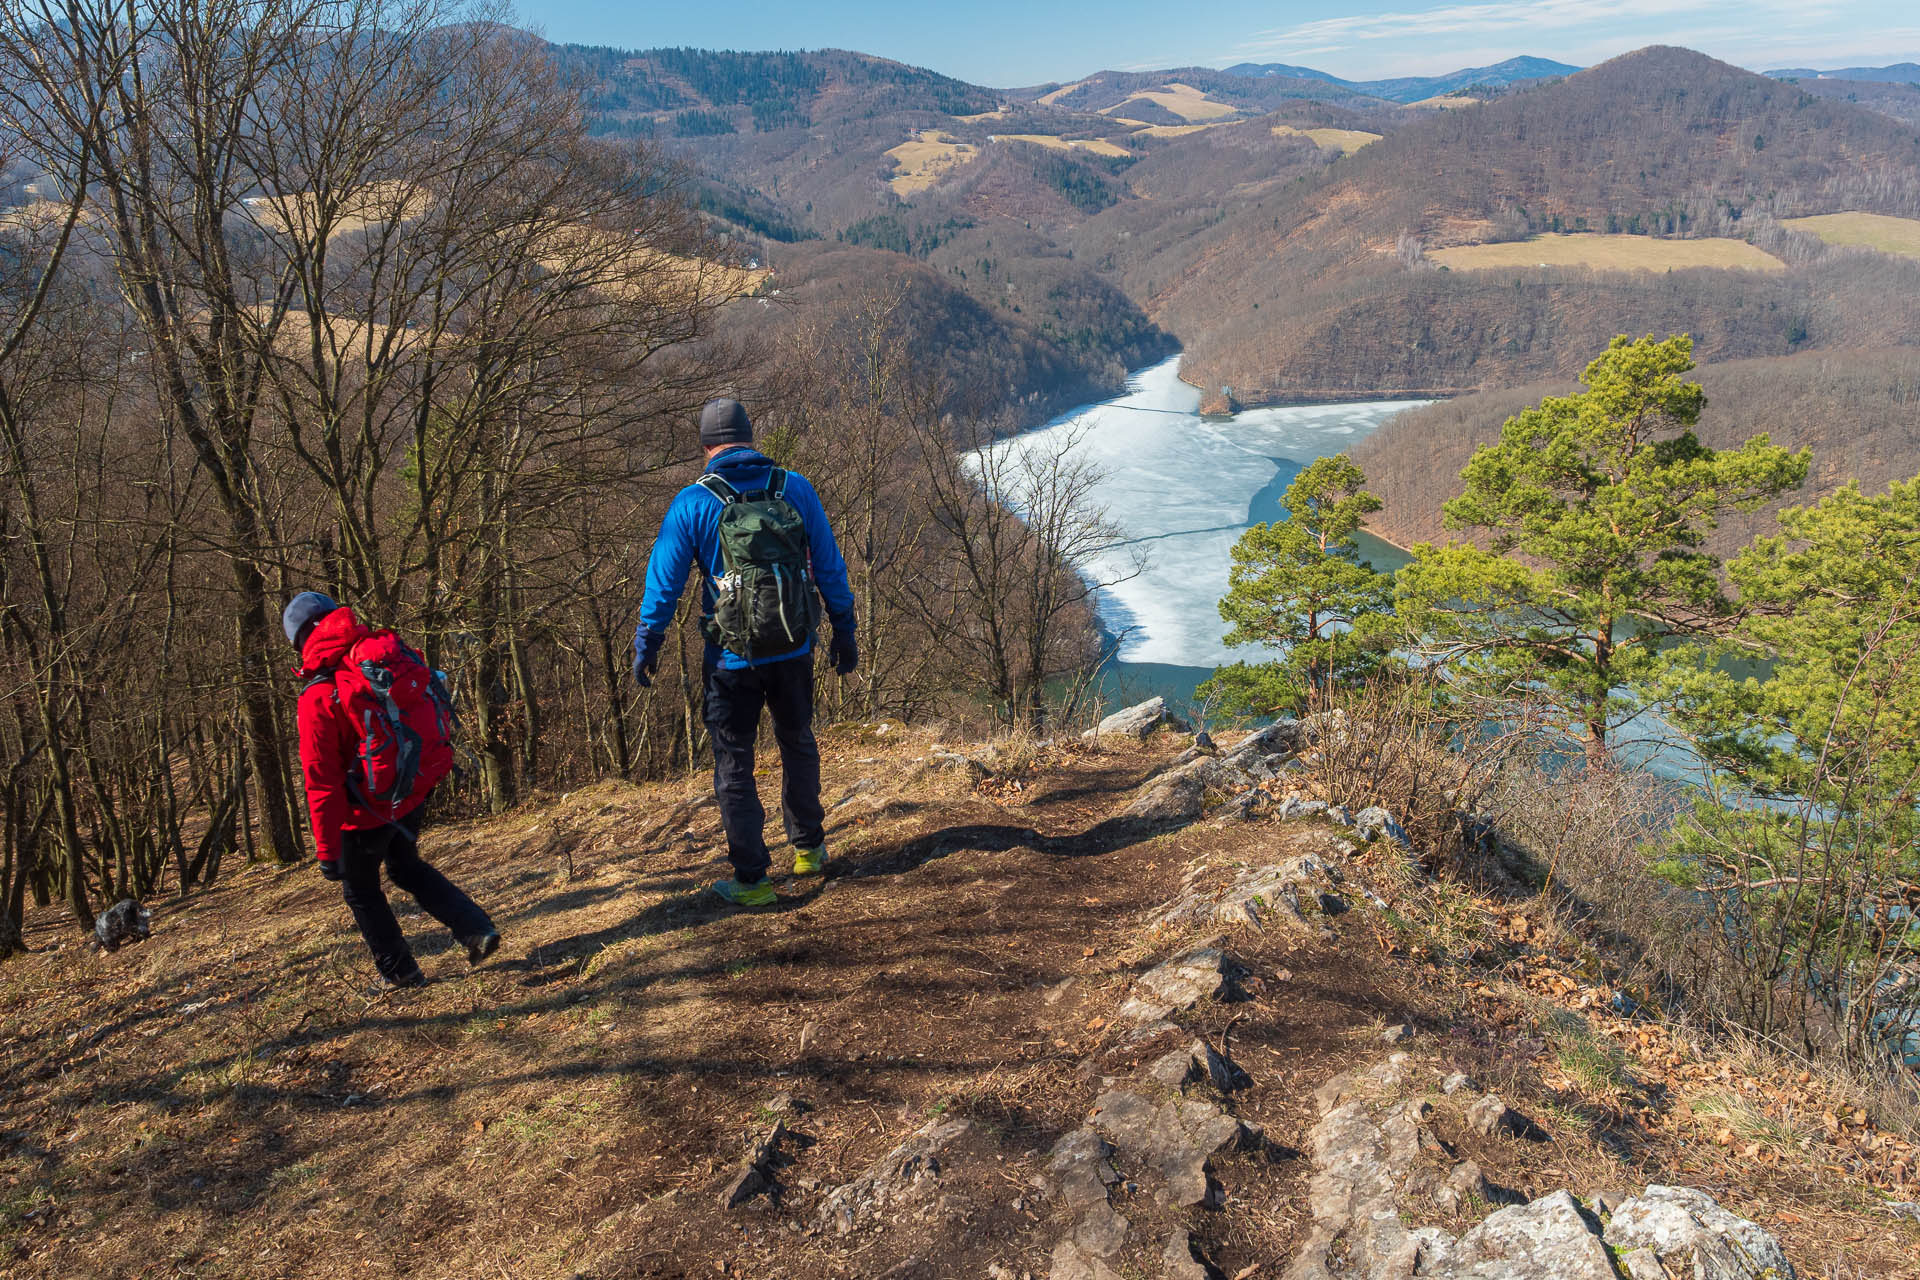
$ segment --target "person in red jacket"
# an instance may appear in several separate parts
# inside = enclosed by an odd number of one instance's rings
[[[381,868],[466,947],[470,964],[478,964],[496,951],[501,937],[486,912],[418,854],[417,838],[431,788],[452,768],[452,750],[424,661],[390,631],[368,629],[350,609],[317,592],[301,592],[283,610],[283,630],[300,655],[299,676],[306,680],[297,708],[300,754],[312,829],[322,875],[337,883],[379,970],[383,987],[420,987],[428,982],[405,940],[381,884]]]

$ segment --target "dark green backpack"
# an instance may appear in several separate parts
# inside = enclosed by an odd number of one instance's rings
[[[707,639],[747,661],[794,652],[807,642],[819,622],[820,606],[811,573],[810,546],[801,515],[785,497],[787,471],[776,467],[771,471],[766,488],[744,495],[714,473],[702,476],[698,483],[722,502],[718,534],[724,574],[716,582],[716,607],[703,626]]]

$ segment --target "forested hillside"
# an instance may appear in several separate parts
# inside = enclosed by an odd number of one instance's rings
[[[1713,358],[1785,353],[1805,344],[1904,341],[1916,322],[1911,289],[1828,262],[1809,246],[1781,238],[1774,219],[1856,208],[1906,217],[1920,212],[1920,134],[1884,117],[1680,50],[1652,48],[1558,82],[1411,124],[1291,189],[1239,210],[1188,242],[1115,254],[1113,270],[1190,351],[1189,374],[1206,385],[1229,384],[1246,399],[1418,389],[1446,392],[1574,371],[1593,345],[1580,317],[1590,304],[1617,330],[1659,329],[1684,315]],[[1723,269],[1562,280],[1535,269],[1436,273],[1424,254],[1434,248],[1565,232],[1747,239],[1776,254],[1786,276]],[[1859,336],[1843,313],[1864,308],[1892,328]],[[1818,332],[1823,313],[1838,325]]]
[[[1866,492],[1879,493],[1891,482],[1910,479],[1920,465],[1920,363],[1913,347],[1865,347],[1703,365],[1694,375],[1706,391],[1706,406],[1696,432],[1710,447],[1728,448],[1756,433],[1766,433],[1778,446],[1812,449],[1812,467],[1803,488],[1755,513],[1729,515],[1709,538],[1709,549],[1723,557],[1776,528],[1774,513],[1781,505],[1805,505],[1855,479]],[[1444,538],[1440,506],[1459,492],[1461,469],[1475,449],[1497,439],[1504,420],[1545,396],[1566,394],[1574,385],[1568,380],[1482,392],[1407,412],[1387,424],[1352,451],[1385,506],[1369,519],[1369,527],[1400,545]]]

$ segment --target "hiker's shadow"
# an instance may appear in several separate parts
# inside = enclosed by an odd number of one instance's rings
[[[966,824],[940,829],[912,839],[896,849],[879,852],[863,859],[842,861],[829,867],[828,877],[851,879],[904,874],[933,861],[958,852],[1003,852],[1027,847],[1044,856],[1064,860],[1108,855],[1185,825],[1126,817],[1110,817],[1077,834],[1048,836],[1033,828],[1002,824]]]
[[[610,946],[668,933],[692,931],[740,913],[743,909],[720,901],[705,884],[685,892],[678,892],[651,905],[637,915],[605,927],[544,943],[530,950],[524,957],[502,962],[496,967],[527,974],[518,984],[524,988],[539,988],[576,977],[591,959]],[[825,886],[821,878],[785,883],[776,902],[766,907],[744,908],[757,917],[777,916],[801,910],[817,902]]]

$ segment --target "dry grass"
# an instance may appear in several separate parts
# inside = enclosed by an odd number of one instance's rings
[[[370,184],[348,195],[335,215],[329,237],[358,233],[373,227],[418,218],[426,212],[430,198],[426,192],[399,181],[383,181]],[[274,230],[290,230],[300,234],[314,228],[319,212],[312,192],[251,197],[246,202],[259,225]]]
[[[1190,122],[1216,119],[1238,115],[1238,109],[1232,105],[1211,100],[1198,88],[1177,82],[1166,84],[1162,90],[1134,93],[1123,103],[1101,109],[1101,114],[1112,114],[1130,103],[1142,101],[1150,102]]]
[[[1895,255],[1920,259],[1920,220],[1857,212],[1833,214],[1782,220],[1785,226],[1811,234],[1830,244],[1846,246],[1860,246]]]
[[[1404,105],[1409,109],[1425,108],[1430,109],[1459,109],[1479,104],[1482,100],[1474,97],[1466,96],[1440,95]]]
[[[1277,136],[1303,136],[1323,147],[1336,147],[1346,154],[1351,154],[1371,143],[1379,140],[1382,135],[1365,131],[1330,128],[1300,129],[1290,125],[1280,124],[1272,127],[1272,132]]]
[[[952,170],[974,159],[978,153],[972,144],[959,142],[950,135],[938,130],[918,131],[912,139],[885,152],[894,162],[896,171],[889,184],[897,195],[910,196],[931,188]]]
[[[1725,238],[1685,239],[1660,239],[1646,236],[1590,234],[1547,234],[1516,242],[1458,246],[1427,251],[1428,259],[1457,271],[1547,267],[1578,267],[1614,271],[1665,271],[1696,268],[1710,268],[1776,271],[1785,269],[1782,261],[1744,241]]]
[[[1231,121],[1217,120],[1208,122],[1183,125],[1144,125],[1136,130],[1134,136],[1167,137],[1179,137],[1205,131]]]
[[[1040,105],[1049,106],[1055,105],[1064,97],[1072,93],[1083,86],[1087,82],[1081,81],[1065,85],[1042,96],[1037,100]]]
[[[1124,156],[1132,154],[1114,142],[1104,139],[1068,139],[1052,135],[1032,134],[1000,134],[993,137],[993,141],[1006,141],[1023,142],[1063,151],[1083,150],[1091,153],[1111,157]]]

